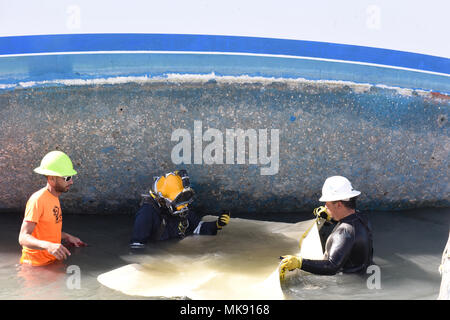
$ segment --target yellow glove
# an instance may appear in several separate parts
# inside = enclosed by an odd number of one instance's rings
[[[331,221],[331,217],[327,210],[328,209],[324,206],[319,206],[321,207],[318,207],[313,210],[313,214],[317,217],[318,217],[328,220],[326,221]]]
[[[230,213],[224,211],[219,217],[217,221],[216,220],[216,225],[218,229],[220,229],[224,226],[225,226],[229,223],[230,219]]]
[[[302,258],[300,257],[289,255],[285,255],[287,256],[282,256],[283,260],[280,263],[279,270],[279,274],[280,280],[284,280],[286,272],[286,271],[290,271],[294,270],[298,268],[300,269],[302,265]]]

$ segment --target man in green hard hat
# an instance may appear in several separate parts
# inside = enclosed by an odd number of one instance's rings
[[[37,173],[46,176],[47,183],[45,187],[34,193],[27,202],[24,219],[21,228],[19,236],[19,243],[23,246],[20,262],[22,264],[37,266],[47,265],[58,260],[63,260],[70,256],[70,252],[61,242],[78,247],[86,245],[80,239],[62,231],[62,214],[59,197],[63,193],[67,193],[73,183],[72,177],[77,173],[73,168],[70,158],[64,153],[60,151],[53,151],[44,156],[39,167],[33,170]]]

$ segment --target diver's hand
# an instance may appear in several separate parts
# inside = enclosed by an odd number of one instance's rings
[[[313,214],[317,217],[323,218],[324,219],[328,221],[331,221],[331,217],[327,210],[328,209],[324,206],[319,206],[321,207],[318,207],[313,210]]]
[[[302,265],[302,258],[300,257],[289,255],[288,255],[280,257],[283,259],[280,263],[279,270],[279,274],[280,280],[284,280],[285,278],[286,271],[290,271],[294,270],[298,268],[300,269]]]
[[[223,211],[221,215],[219,217],[216,223],[217,228],[220,229],[224,226],[225,226],[229,223],[230,219],[230,213],[225,211]]]

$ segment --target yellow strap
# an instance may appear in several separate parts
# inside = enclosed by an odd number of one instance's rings
[[[312,228],[313,228],[314,224],[316,224],[318,222],[319,218],[318,216],[313,222],[309,228],[304,232],[299,241],[299,247],[301,250],[302,243],[304,239],[309,233]]]

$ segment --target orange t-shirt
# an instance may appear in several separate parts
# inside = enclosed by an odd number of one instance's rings
[[[37,223],[32,233],[32,236],[40,240],[48,241],[54,243],[61,243],[62,221],[62,213],[58,197],[51,194],[46,187],[32,194],[26,205],[24,220]],[[25,264],[29,264],[35,266],[39,266],[49,264],[55,261],[56,257],[51,254],[46,250],[41,250],[31,249],[23,246],[20,263]]]

